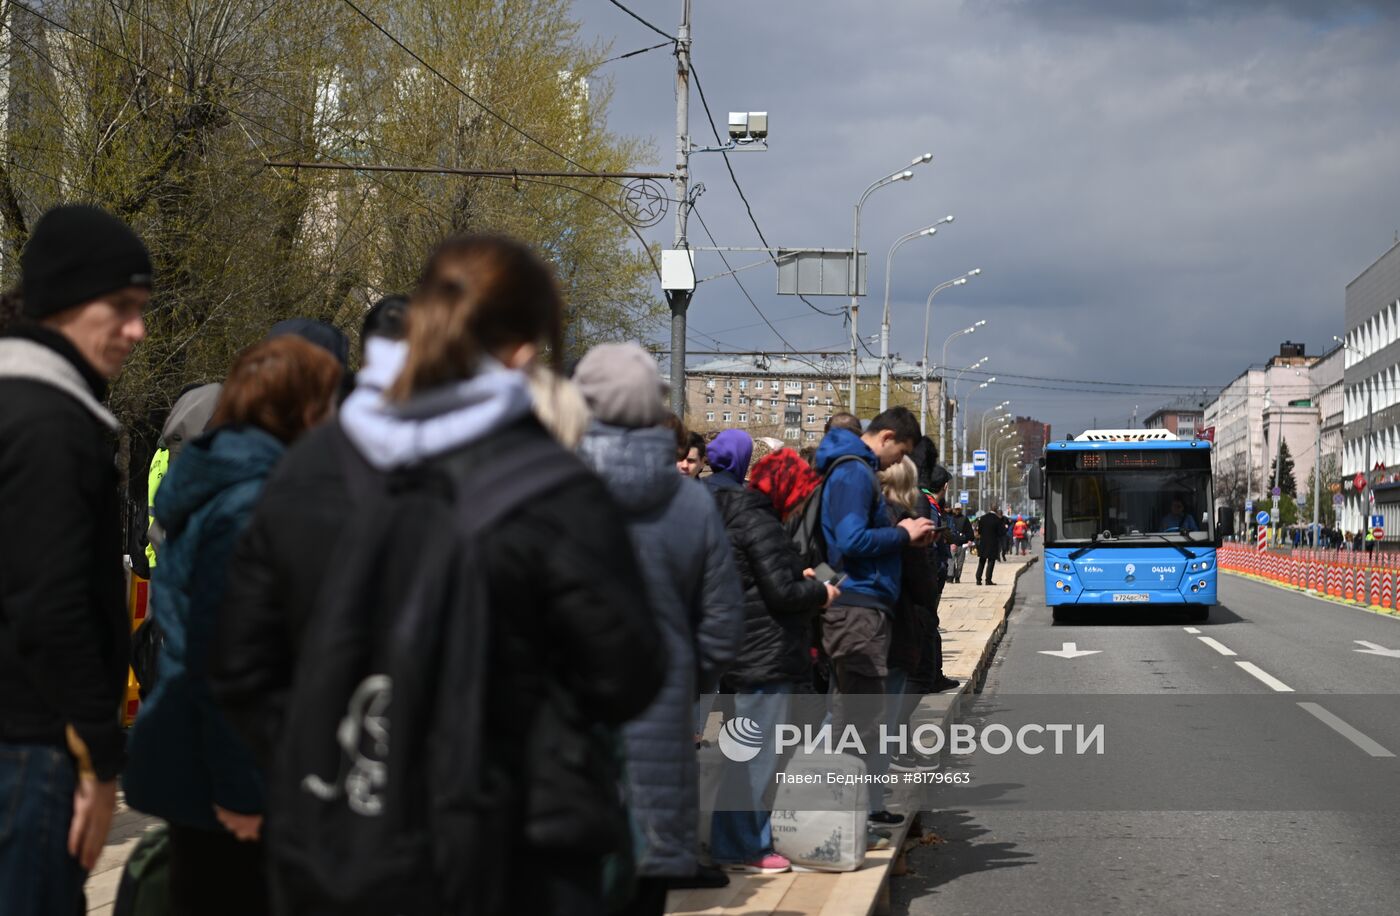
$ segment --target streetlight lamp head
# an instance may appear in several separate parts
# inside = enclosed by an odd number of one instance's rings
[[[937,231],[937,227],[928,227],[922,230],[918,233],[922,236],[931,236],[935,235]]]
[[[975,322],[974,327],[978,327],[985,326],[987,322],[986,319],[982,319]]]
[[[933,154],[930,152],[925,152],[925,153],[913,159],[910,165],[916,165],[931,162],[933,158]]]
[[[954,221],[955,217],[951,213],[943,218],[940,222],[945,223],[950,223]]]
[[[979,276],[983,270],[979,267],[972,270],[967,274],[968,277],[972,277]]]
[[[952,282],[954,286],[959,286],[964,285],[968,282],[966,278],[959,278]],[[969,328],[969,331],[974,330],[974,328]]]
[[[905,170],[898,175],[894,180],[908,180],[914,178],[914,173],[910,170]]]

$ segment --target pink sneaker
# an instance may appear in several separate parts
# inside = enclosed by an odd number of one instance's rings
[[[725,869],[730,871],[754,874],[778,874],[787,872],[791,870],[791,861],[784,856],[774,853],[769,853],[755,861],[744,863],[734,863],[723,865]]]

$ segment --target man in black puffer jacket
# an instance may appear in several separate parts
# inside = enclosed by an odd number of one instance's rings
[[[840,593],[835,587],[806,576],[796,550],[788,536],[769,497],[743,485],[753,449],[752,438],[741,430],[726,430],[707,447],[706,456],[713,473],[705,479],[722,513],[744,589],[745,638],[737,660],[722,680],[723,689],[735,693],[735,714],[757,721],[767,735],[786,715],[788,695],[796,684],[810,681],[810,621]],[[744,768],[752,810],[717,811],[712,819],[711,854],[716,862],[733,870],[763,873],[787,871],[789,861],[773,852],[769,812],[772,806],[764,802],[764,792],[773,784],[777,760],[770,745],[765,742],[764,750]]]

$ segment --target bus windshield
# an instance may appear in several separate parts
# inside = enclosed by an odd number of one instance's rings
[[[1045,546],[1085,544],[1098,537],[1100,543],[1111,541],[1137,544],[1166,541],[1182,544],[1214,542],[1214,529],[1208,506],[1213,506],[1212,481],[1209,469],[1123,470],[1047,473]]]

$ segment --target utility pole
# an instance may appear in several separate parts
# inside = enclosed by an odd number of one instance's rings
[[[675,249],[688,250],[687,227],[689,202],[688,191],[689,178],[688,167],[691,142],[688,130],[691,36],[691,0],[682,0],[682,20],[678,29],[675,50],[677,63],[675,91],[676,103],[676,163],[674,185],[677,205],[675,235]],[[686,328],[688,309],[694,290],[668,290],[667,294],[671,315],[671,408],[683,422],[685,418]]]
[[[1322,436],[1323,414],[1319,397],[1316,404],[1318,415],[1314,460],[1314,467],[1313,520],[1312,524],[1314,549],[1318,546],[1320,528],[1319,519],[1321,492],[1322,457],[1321,446]]]

